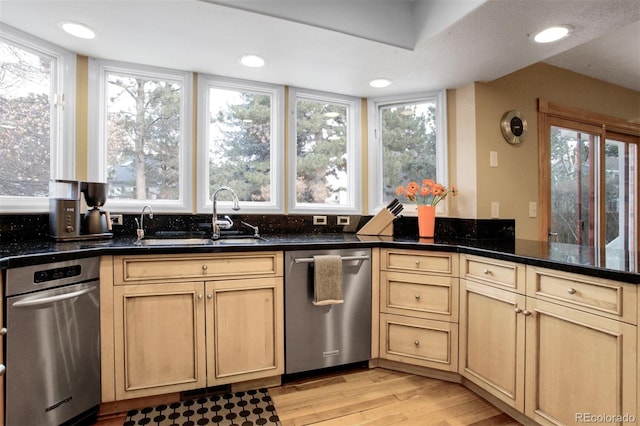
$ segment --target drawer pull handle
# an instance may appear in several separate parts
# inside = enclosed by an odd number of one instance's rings
[[[414,343],[415,346],[419,346],[420,343],[419,340],[415,340]]]
[[[523,315],[526,316],[530,316],[531,314],[531,312],[527,310],[525,310],[524,312],[523,310]]]
[[[419,266],[420,264],[420,260],[416,260],[415,262],[416,266]]]
[[[416,300],[420,300],[421,297],[420,294],[416,294],[415,297]]]
[[[576,292],[576,289],[572,288],[570,288],[567,290],[568,294],[572,294],[570,295],[576,294],[577,290]]]
[[[488,269],[486,269],[482,272],[486,275],[492,275],[492,271]]]
[[[208,267],[207,265],[202,265],[202,270],[205,271],[209,268]]]
[[[524,311],[520,308],[516,307],[515,309],[515,313],[518,314]]]

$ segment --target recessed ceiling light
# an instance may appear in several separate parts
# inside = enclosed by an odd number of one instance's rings
[[[389,86],[392,82],[391,80],[384,78],[378,78],[380,79],[375,79],[373,80],[369,83],[371,87],[378,88],[384,88]]]
[[[84,39],[95,39],[96,35],[95,31],[85,25],[76,22],[68,21],[62,21],[58,23],[59,27],[69,34],[76,37]]]
[[[250,55],[245,55],[241,57],[240,62],[243,65],[249,67],[255,68],[259,68],[265,66],[266,62],[267,61],[263,58],[257,55],[249,54]]]
[[[568,36],[571,31],[573,27],[566,25],[560,25],[558,26],[553,26],[545,29],[535,34],[534,39],[537,43],[548,43],[552,42],[557,41]]]

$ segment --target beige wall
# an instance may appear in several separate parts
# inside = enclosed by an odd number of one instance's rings
[[[471,152],[471,147],[467,148],[471,139],[475,139],[475,169],[476,177],[474,190],[477,207],[474,218],[491,218],[491,202],[499,202],[501,218],[514,218],[516,222],[516,237],[524,239],[538,239],[538,218],[528,218],[530,200],[538,203],[538,160],[537,99],[544,99],[555,103],[630,120],[640,120],[640,92],[629,90],[549,65],[538,63],[488,83],[475,83],[457,90],[448,97],[455,96],[458,107],[455,119],[458,123],[464,119],[466,124],[458,124],[457,128],[466,127],[468,123],[475,122],[475,135],[459,134],[450,137],[449,143],[458,145],[458,159]],[[515,146],[507,144],[500,133],[499,120],[505,112],[514,109],[519,110],[528,122],[528,136],[522,144]],[[498,167],[492,169],[489,165],[490,150],[498,152]],[[459,106],[462,101],[473,98],[474,108]],[[465,166],[462,173],[458,164],[458,178],[472,169]],[[459,209],[463,216],[472,216],[473,212]],[[460,184],[461,195],[470,189]],[[473,89],[473,97],[468,93],[471,85]],[[464,175],[464,183],[468,182],[468,177]]]

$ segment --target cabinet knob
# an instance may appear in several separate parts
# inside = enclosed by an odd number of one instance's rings
[[[577,290],[576,292],[576,289],[572,288],[568,288],[570,289],[567,289],[568,294],[572,294],[570,295],[576,294]]]
[[[523,312],[521,308],[516,307],[515,309],[515,313],[518,314],[522,312]]]
[[[198,296],[197,296],[199,300],[202,300],[203,299],[203,295],[202,294],[198,294]]]
[[[421,297],[420,294],[416,294],[415,297],[416,300],[420,300]]]
[[[202,265],[202,270],[205,271],[209,268],[208,267],[207,265]]]
[[[420,343],[419,340],[415,340],[414,343],[415,346],[419,346]]]
[[[482,272],[486,275],[492,275],[492,271],[488,269],[486,269]]]
[[[524,316],[530,316],[531,314],[531,312],[527,310],[524,310],[523,313]]]
[[[7,328],[3,327],[0,330],[0,335],[3,336],[7,334]]]
[[[416,266],[419,266],[420,264],[420,260],[416,260],[415,263]]]
[[[212,294],[207,294],[207,299],[211,300],[213,298]]]
[[[0,376],[4,376],[6,371],[6,367],[2,364],[0,364]]]

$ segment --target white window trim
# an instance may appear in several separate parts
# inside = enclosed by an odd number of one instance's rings
[[[23,49],[32,51],[36,54],[50,57],[56,64],[52,70],[53,91],[50,95],[51,103],[51,118],[50,179],[75,180],[76,166],[75,160],[76,152],[75,140],[76,106],[76,54],[43,40],[4,24],[0,23],[0,38],[18,46]],[[24,197],[0,196],[0,213],[42,213],[50,211],[48,197]]]
[[[289,88],[289,120],[288,133],[289,137],[288,146],[288,169],[289,173],[288,184],[288,213],[305,214],[321,213],[334,214],[362,214],[361,202],[362,198],[361,183],[361,157],[362,135],[361,99],[343,95],[296,88]],[[349,200],[347,205],[335,205],[315,203],[298,203],[296,199],[297,153],[296,141],[297,127],[297,99],[305,99],[322,102],[327,102],[347,106],[348,132],[347,147],[348,161],[347,165],[348,175],[348,186]]]
[[[100,59],[89,58],[89,138],[87,162],[88,166],[87,177],[88,181],[107,182],[107,161],[106,157],[107,149],[105,134],[105,124],[106,75],[111,72],[134,76],[141,76],[179,82],[182,86],[183,92],[181,103],[181,127],[179,200],[125,200],[109,199],[106,206],[111,212],[132,213],[138,213],[146,205],[151,206],[156,213],[188,213],[192,211],[193,187],[192,167],[193,137],[193,73],[187,72]]]
[[[265,202],[240,201],[241,210],[235,213],[231,208],[232,204],[227,195],[217,203],[218,213],[251,214],[275,214],[284,212],[284,87],[276,85],[251,81],[200,74],[198,78],[198,91],[197,170],[197,212],[205,214],[212,212],[213,204],[211,198],[213,194],[208,194],[209,182],[209,128],[208,124],[210,115],[209,106],[209,100],[210,88],[245,91],[269,95],[272,101],[271,110],[271,153],[270,157],[271,191],[271,201]],[[220,182],[220,186],[225,186],[226,182]]]
[[[435,99],[436,105],[436,148],[438,153],[436,161],[437,174],[436,181],[446,186],[448,185],[448,167],[446,101],[446,90],[414,94],[374,98],[368,100],[368,175],[369,189],[368,194],[369,206],[369,214],[374,214],[380,211],[390,200],[383,200],[383,190],[382,142],[380,138],[381,118],[380,109],[388,106],[422,102]],[[408,203],[401,199],[404,205],[403,215],[412,216],[417,216],[417,207],[415,203]],[[448,198],[437,204],[436,212],[440,215],[446,216],[448,212]],[[409,182],[398,182],[398,186],[407,184]]]

